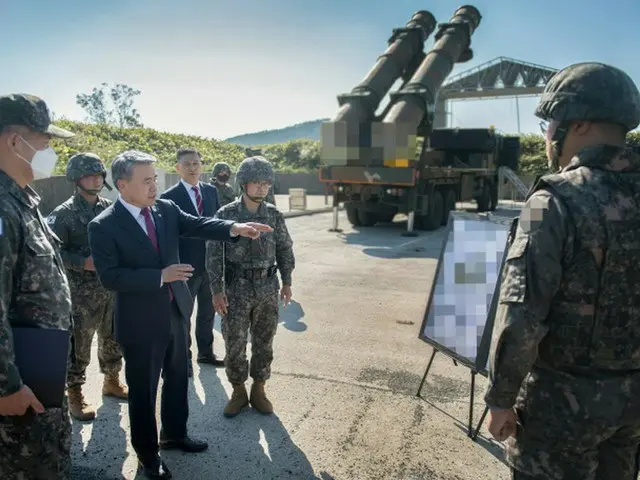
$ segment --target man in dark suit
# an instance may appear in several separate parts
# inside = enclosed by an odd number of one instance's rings
[[[193,310],[193,300],[186,282],[192,275],[193,267],[179,260],[179,236],[185,236],[224,241],[236,241],[238,236],[258,238],[261,232],[271,231],[270,227],[254,223],[236,223],[204,217],[195,217],[184,212],[171,200],[157,199],[157,175],[154,167],[155,157],[135,150],[121,153],[112,162],[112,179],[120,194],[119,199],[89,223],[89,240],[95,266],[101,282],[108,289],[116,292],[114,327],[116,339],[122,347],[126,365],[125,374],[129,389],[129,406],[131,442],[147,478],[172,478],[159,454],[155,408],[160,372],[163,371],[160,448],[197,452],[207,449],[207,443],[191,439],[187,432],[188,405],[187,324]]]
[[[181,238],[179,244],[180,261],[194,266],[194,270],[188,284],[192,297],[197,298],[196,337],[198,353],[197,359],[198,363],[210,364],[219,367],[224,366],[224,360],[217,359],[213,351],[214,336],[213,331],[215,312],[213,305],[212,294],[207,272],[204,266],[206,249],[205,240],[190,238]],[[216,188],[212,185],[201,182],[202,167],[201,156],[197,150],[189,149],[182,149],[177,152],[176,158],[177,162],[176,169],[182,179],[178,183],[165,191],[160,198],[172,200],[181,210],[195,216],[213,217],[216,212],[220,207]],[[192,363],[190,321],[188,327],[188,360],[189,376],[193,376]]]

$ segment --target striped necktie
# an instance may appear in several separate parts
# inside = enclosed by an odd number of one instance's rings
[[[197,186],[192,186],[192,188],[195,193],[196,202],[197,206],[197,210],[200,216],[201,215],[203,214],[203,202],[199,190]]]

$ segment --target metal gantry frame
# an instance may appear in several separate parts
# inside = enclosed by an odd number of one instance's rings
[[[515,98],[518,127],[518,134],[520,130],[519,98],[536,96],[541,94],[550,78],[556,73],[557,69],[518,60],[507,57],[499,57],[462,72],[451,77],[441,88],[438,93],[440,100],[444,102],[450,101],[507,98]]]

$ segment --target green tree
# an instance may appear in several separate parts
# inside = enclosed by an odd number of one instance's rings
[[[120,83],[110,87],[107,83],[103,83],[98,87],[94,87],[90,93],[86,94],[78,94],[76,97],[76,103],[86,111],[89,121],[96,124],[107,125],[115,125],[122,128],[143,127],[140,116],[140,114],[134,106],[134,101],[135,97],[141,94],[141,91]]]

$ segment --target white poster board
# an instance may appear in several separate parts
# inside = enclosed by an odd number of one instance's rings
[[[490,342],[482,341],[486,326],[490,337],[495,313],[492,304],[506,249],[512,218],[456,211],[451,212],[446,235],[419,336],[424,341],[443,353],[479,372],[486,371]],[[484,365],[476,366],[478,358],[484,359]]]

